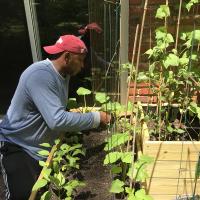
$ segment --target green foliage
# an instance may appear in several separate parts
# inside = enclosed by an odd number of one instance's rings
[[[77,94],[80,95],[87,95],[91,94],[91,91],[85,88],[81,87],[79,89],[78,87]]]
[[[160,5],[160,6],[157,10],[156,14],[156,18],[162,19],[170,16],[170,10],[168,6],[166,5]]]
[[[112,136],[110,138],[106,139],[107,144],[106,145],[104,149],[106,151],[108,151],[116,147],[125,143],[129,140],[131,139],[131,138],[128,132],[124,133],[118,133],[112,134]]]
[[[95,100],[102,104],[107,103],[105,102],[109,101],[110,98],[104,93],[98,92],[97,92],[95,96]]]
[[[189,106],[188,105],[188,109],[191,115],[194,114],[200,119],[200,108],[195,102],[191,102]]]
[[[127,200],[153,200],[153,198],[149,195],[147,195],[144,189],[141,189],[135,192],[134,191],[130,192],[129,192]]]
[[[168,55],[167,56],[163,62],[164,67],[165,67],[167,70],[169,66],[179,66],[179,60],[178,56],[177,56],[174,54],[171,53]]]
[[[194,5],[200,2],[198,1],[200,0],[190,0],[186,5],[187,10],[188,10],[189,12],[193,5]]]
[[[146,167],[153,162],[153,158],[148,156],[149,155],[142,155],[134,164],[134,166],[129,165],[129,169],[127,174],[130,179],[138,181],[143,181],[141,182],[145,181],[146,178],[148,178],[148,175],[146,171]]]
[[[72,199],[75,191],[77,187],[80,187],[85,185],[84,183],[76,179],[73,179],[69,178],[71,174],[73,169],[79,169],[79,164],[78,162],[80,158],[78,157],[81,155],[85,155],[85,151],[82,147],[82,144],[76,143],[75,143],[73,139],[72,140],[68,140],[67,144],[66,142],[61,144],[59,149],[56,150],[53,156],[52,163],[53,164],[49,165],[43,161],[38,162],[43,168],[42,172],[43,178],[37,181],[33,187],[33,191],[38,190],[42,188],[45,188],[43,193],[40,199],[43,200],[48,200],[50,199],[52,195],[56,196],[60,199]],[[49,152],[45,150],[39,151],[40,155],[46,156]],[[46,147],[50,147],[52,146],[46,143],[44,143],[40,146]],[[56,140],[55,143],[58,144],[60,140]],[[53,190],[49,190],[48,188],[53,188]],[[73,136],[70,137],[74,138]]]
[[[117,179],[112,182],[110,192],[113,193],[120,193],[124,191],[123,185],[124,186],[125,185],[123,181],[121,181],[118,179]]]
[[[47,185],[48,181],[44,179],[39,179],[34,185],[32,191],[36,191],[41,188]]]

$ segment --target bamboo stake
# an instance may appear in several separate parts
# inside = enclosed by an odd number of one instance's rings
[[[148,0],[145,0],[144,9],[142,20],[140,35],[139,42],[137,58],[136,67],[135,77],[134,86],[134,90],[135,90],[133,94],[133,106],[131,114],[131,118],[133,118],[133,112],[135,101],[136,92],[137,84],[137,78],[139,65],[140,59],[141,45],[143,36],[144,24],[147,10]],[[132,143],[133,143],[132,146],[132,151],[134,156],[135,144],[136,134],[137,118],[136,118],[135,122],[134,126],[135,125],[133,136]],[[131,163],[132,169],[132,177],[134,172],[133,167],[134,163],[134,159],[132,159],[132,165]],[[133,183],[131,179],[130,184],[131,189],[133,187]]]
[[[136,69],[136,73],[135,71],[136,77],[137,77],[139,65],[140,59],[141,46],[143,35],[144,25],[146,14],[148,2],[148,0],[145,0],[144,11],[143,15],[141,28],[139,41],[138,52],[137,56]],[[137,78],[135,78],[134,84],[134,88],[136,92],[137,81]],[[134,91],[133,98],[133,106],[135,102],[135,93]]]
[[[165,27],[167,30],[167,17],[165,17]],[[166,5],[167,7],[169,3],[168,0],[166,0]]]
[[[177,23],[177,27],[176,36],[175,49],[177,49],[178,43],[178,39],[180,26],[181,12],[182,4],[182,0],[180,0],[179,9],[179,11]]]
[[[134,44],[133,48],[132,57],[131,67],[132,65],[130,72],[130,77],[128,81],[128,87],[127,92],[126,103],[125,118],[125,122],[126,124],[126,120],[128,108],[128,103],[130,88],[131,78],[133,74],[134,67],[134,63],[136,50],[137,42],[138,38],[139,24],[137,24],[135,34]],[[125,126],[124,124],[123,133],[125,130]]]

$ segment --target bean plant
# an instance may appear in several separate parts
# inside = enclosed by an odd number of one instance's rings
[[[85,186],[85,183],[73,177],[73,174],[79,169],[79,165],[80,155],[83,156],[85,155],[85,151],[80,143],[77,143],[77,136],[72,136],[65,142],[62,141],[62,143],[60,146],[55,152],[53,156],[52,162],[49,166],[49,163],[43,161],[39,161],[39,163],[43,168],[42,173],[43,177],[36,182],[32,190],[36,192],[40,188],[40,200],[47,200],[53,197],[57,199],[64,200],[72,200],[75,194],[76,189],[79,187]],[[47,150],[43,150],[38,152],[41,156],[47,156],[51,153]],[[43,143],[41,146],[52,149],[51,145],[47,143]],[[56,139],[55,143],[57,146],[60,141]]]
[[[142,187],[142,183],[145,181],[148,176],[146,169],[146,167],[154,160],[146,155],[135,155],[135,150],[134,146],[135,142],[134,134],[138,135],[142,133],[144,124],[146,119],[142,108],[140,103],[134,105],[129,101],[127,107],[117,102],[109,102],[103,105],[102,104],[102,109],[105,109],[110,112],[115,116],[115,123],[111,129],[112,135],[105,140],[106,144],[104,150],[106,151],[106,155],[104,161],[104,165],[109,165],[114,178],[111,185],[110,192],[116,195],[120,195],[122,198],[126,198],[128,200],[138,200],[142,199],[146,200],[150,200],[153,198],[146,194],[144,187]],[[141,185],[138,189],[137,185]],[[133,113],[133,115],[130,114]]]
[[[185,127],[180,125],[187,119],[188,112],[199,118],[199,109],[198,105],[194,103],[193,98],[196,95],[200,88],[199,86],[200,76],[199,59],[198,46],[200,42],[200,30],[195,28],[191,31],[185,32],[181,32],[179,39],[179,43],[178,48],[175,48],[175,40],[172,34],[168,32],[168,28],[165,26],[159,27],[155,30],[155,45],[152,49],[147,50],[145,54],[148,55],[149,63],[149,68],[148,72],[140,73],[139,80],[142,74],[144,80],[150,83],[150,89],[153,95],[157,97],[157,101],[158,103],[156,115],[152,116],[155,123],[155,128],[153,131],[159,134],[159,140],[166,139],[167,134],[175,133],[177,134],[181,134],[185,132]],[[166,20],[170,15],[170,8],[166,5],[160,5],[156,13],[156,17],[160,20]],[[178,126],[174,126],[171,116],[171,108],[175,103],[179,109],[180,116]],[[192,5],[199,2],[195,0],[194,1],[190,1],[186,4],[186,8],[190,10]],[[164,103],[168,103],[165,108]]]

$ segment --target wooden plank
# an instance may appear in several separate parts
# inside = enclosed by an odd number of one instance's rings
[[[178,195],[189,194],[193,194],[194,188],[195,182],[194,184],[194,179],[168,179],[156,178],[152,178],[150,182],[147,181],[147,190],[150,195],[155,195],[153,194],[162,195],[173,195],[180,194]],[[196,194],[200,194],[200,180],[198,180],[196,188]]]
[[[200,150],[200,142],[182,141],[184,142],[178,141],[145,141],[144,144],[144,150],[147,151],[149,150],[147,149],[156,150],[161,149],[167,151],[174,152],[178,152],[176,151],[182,152],[182,149],[185,152],[189,150],[191,151],[189,152],[199,152]]]
[[[156,159],[154,160],[185,160],[196,161],[198,158],[198,153],[200,150],[200,143],[198,142],[159,142],[161,141],[152,142],[146,141],[144,144],[144,154],[146,154],[154,158]]]
[[[175,195],[177,194],[171,195],[161,195],[153,194],[155,195],[150,195],[152,196],[154,200],[180,200],[181,198],[181,196],[183,200],[187,200],[186,196],[187,197],[186,195]],[[187,196],[190,197],[192,196]]]
[[[177,141],[145,141],[143,144],[143,153],[148,155],[154,158],[154,163],[148,165],[147,169],[149,177],[146,181],[147,186],[147,190],[151,196],[152,195],[155,200],[171,200],[176,199],[176,195],[192,195],[194,190],[195,183],[194,179],[196,166],[198,160],[198,156],[200,149],[200,142],[193,142],[187,141],[183,142]],[[198,179],[196,189],[196,194],[200,194],[200,181]]]

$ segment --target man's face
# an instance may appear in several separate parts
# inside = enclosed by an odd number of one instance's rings
[[[74,76],[79,73],[84,66],[84,60],[86,55],[84,54],[77,54],[69,53],[67,68],[68,68],[67,72],[70,76]]]

